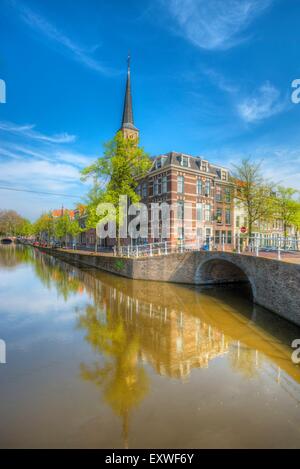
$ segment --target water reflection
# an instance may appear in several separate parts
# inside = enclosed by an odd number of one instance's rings
[[[247,379],[252,379],[264,371],[295,400],[299,402],[300,371],[291,361],[290,340],[299,336],[299,329],[237,295],[236,290],[215,288],[205,289],[185,286],[139,281],[132,281],[90,269],[79,269],[33,249],[9,247],[1,248],[0,266],[12,268],[20,263],[31,264],[36,274],[49,289],[55,288],[58,294],[66,300],[75,293],[85,293],[89,299],[85,307],[76,311],[78,329],[84,331],[86,340],[94,351],[97,358],[92,364],[84,361],[80,365],[80,375],[84,381],[92,382],[99,389],[104,400],[121,420],[123,445],[128,448],[131,416],[151,391],[148,367],[152,368],[159,375],[179,380],[183,383],[188,382],[193,370],[208,368],[213,361],[226,357],[231,369]]]

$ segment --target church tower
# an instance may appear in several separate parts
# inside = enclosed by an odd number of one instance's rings
[[[139,135],[139,131],[134,125],[133,113],[132,104],[131,87],[130,72],[130,56],[128,56],[127,69],[127,78],[125,94],[123,113],[122,119],[121,130],[123,136],[129,139],[138,139]]]

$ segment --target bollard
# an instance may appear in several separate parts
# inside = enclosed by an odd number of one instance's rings
[[[281,260],[281,252],[280,245],[278,245],[278,260]]]
[[[167,242],[165,242],[165,255],[169,254],[168,253]]]
[[[225,249],[225,237],[226,236],[222,235],[222,250],[224,253]]]
[[[152,244],[150,244],[149,247],[149,254],[151,258],[153,254],[152,249]]]

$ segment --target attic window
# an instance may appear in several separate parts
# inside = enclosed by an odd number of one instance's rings
[[[160,169],[162,167],[162,163],[161,158],[158,158],[156,161],[156,169]]]
[[[189,165],[189,158],[187,156],[183,156],[182,154],[181,159],[181,166],[186,167],[190,166]]]
[[[202,161],[202,170],[206,172],[208,171],[208,163],[206,161]]]

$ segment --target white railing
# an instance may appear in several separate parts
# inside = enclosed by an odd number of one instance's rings
[[[299,243],[297,239],[293,237],[277,237],[271,238],[259,236],[254,236],[250,237],[237,235],[229,240],[223,235],[219,237],[209,236],[202,238],[198,238],[197,241],[179,240],[176,242],[164,241],[145,244],[132,244],[113,248],[114,255],[125,257],[151,257],[155,256],[168,255],[172,253],[182,253],[192,251],[222,251],[251,254],[258,257],[261,253],[275,253],[277,257],[280,261],[282,253],[289,252],[300,253],[299,248]]]

